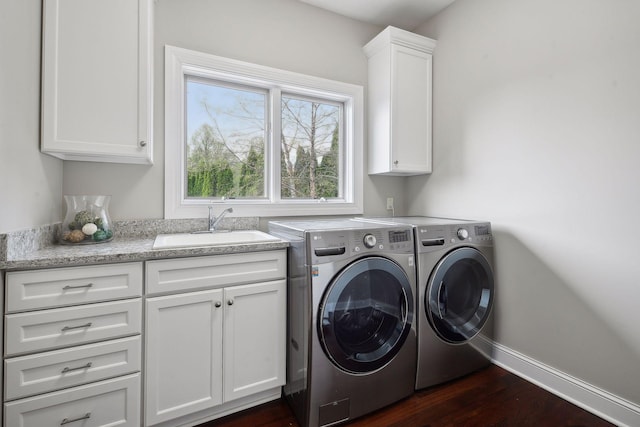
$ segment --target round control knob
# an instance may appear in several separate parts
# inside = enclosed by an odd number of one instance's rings
[[[377,241],[375,236],[371,234],[366,234],[363,239],[363,244],[369,249],[374,247],[375,246]]]
[[[463,228],[461,228],[457,230],[457,235],[460,240],[464,240],[468,238],[469,236],[469,234],[467,230]]]

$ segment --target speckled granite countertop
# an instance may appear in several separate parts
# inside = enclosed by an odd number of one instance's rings
[[[115,239],[110,242],[94,245],[74,246],[52,245],[26,255],[21,259],[0,261],[0,269],[10,270],[95,264],[121,262],[141,261],[155,259],[198,256],[226,254],[280,249],[288,247],[288,242],[282,241],[261,243],[203,247],[179,248],[156,250],[152,249],[154,238],[131,238],[129,239]]]
[[[55,244],[55,236],[56,226],[48,226],[0,236],[0,270],[11,270],[123,262],[142,261],[156,259],[199,256],[227,254],[282,249],[288,247],[288,242],[280,240],[258,243],[202,247],[176,248],[156,250],[152,249],[156,234],[189,232],[203,229],[205,223],[201,220],[138,220],[116,223],[116,237],[109,242],[92,245],[82,245],[76,246]],[[225,228],[234,229],[257,229],[258,219],[231,219]]]

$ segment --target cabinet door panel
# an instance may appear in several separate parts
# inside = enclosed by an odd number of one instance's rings
[[[147,299],[146,305],[147,310],[146,333],[146,416],[147,424],[151,425],[211,407],[222,403],[222,308],[223,290],[209,290]]]
[[[391,111],[392,119],[392,167],[405,172],[417,172],[424,173],[431,172],[430,146],[431,134],[431,55],[414,49],[393,45],[392,50],[392,106]]]
[[[152,163],[150,132],[151,79],[150,74],[150,0],[112,0],[107,2],[79,0],[44,0],[43,21],[42,151],[66,160],[107,161],[129,163]]]
[[[225,288],[224,351],[224,381],[225,387],[224,398],[225,402],[283,385],[285,380],[286,302],[286,280],[268,282]]]

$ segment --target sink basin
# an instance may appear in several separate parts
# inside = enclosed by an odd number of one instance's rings
[[[236,230],[236,231],[204,233],[195,233],[163,234],[157,235],[153,245],[153,249],[163,249],[193,247],[199,247],[216,246],[271,242],[280,240],[280,239],[258,230]]]

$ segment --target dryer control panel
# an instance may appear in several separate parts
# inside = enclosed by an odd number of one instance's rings
[[[462,223],[460,224],[439,224],[418,226],[415,227],[418,252],[423,253],[437,250],[441,250],[446,247],[466,243],[472,245],[490,246],[493,244],[490,223]]]

